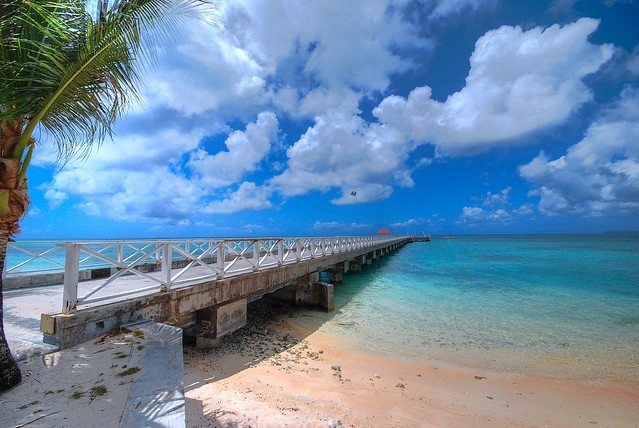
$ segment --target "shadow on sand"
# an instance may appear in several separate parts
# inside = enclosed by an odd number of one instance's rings
[[[204,385],[221,381],[267,360],[274,366],[286,366],[292,363],[298,363],[305,359],[321,359],[320,355],[307,349],[304,340],[326,323],[343,312],[348,303],[369,284],[367,278],[384,269],[396,254],[392,254],[379,260],[361,273],[344,275],[344,284],[335,286],[335,311],[328,313],[316,308],[300,306],[274,299],[268,295],[248,305],[247,320],[246,326],[224,337],[219,348],[201,350],[195,348],[194,339],[185,339],[184,347],[185,379],[185,394]],[[204,411],[203,405],[200,401],[187,398],[187,413],[202,415]],[[202,359],[215,361],[216,365],[204,368],[197,364]],[[218,423],[216,415],[206,415],[207,422]],[[193,376],[188,376],[192,370],[204,370]]]

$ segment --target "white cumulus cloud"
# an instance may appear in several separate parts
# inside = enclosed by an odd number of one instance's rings
[[[272,203],[268,200],[272,193],[267,189],[250,182],[243,182],[236,191],[229,194],[227,198],[211,202],[200,211],[205,214],[230,214],[242,211],[246,211],[263,210],[272,208]]]
[[[639,215],[639,90],[626,88],[617,104],[589,127],[582,140],[568,149],[565,155],[552,159],[542,152],[530,162],[520,167],[520,175],[535,185],[532,194],[540,197],[539,210],[547,215],[566,214],[576,214],[592,216],[605,215]]]
[[[401,171],[406,168],[403,165],[408,155],[404,140],[398,139],[395,131],[376,124],[370,125],[357,115],[333,110],[317,117],[315,125],[307,130],[296,143],[287,150],[288,163],[285,171],[271,180],[271,184],[284,196],[296,196],[314,190],[326,191],[338,187],[343,195],[331,202],[340,205],[367,202],[388,198],[394,189],[389,184],[408,186],[413,185]]]
[[[427,86],[414,89],[407,98],[389,95],[373,112],[382,122],[407,133],[407,138],[435,144],[443,154],[472,154],[498,145],[513,145],[513,140],[531,132],[562,123],[578,108],[592,98],[592,93],[581,79],[597,70],[614,54],[612,45],[593,45],[587,38],[597,29],[598,20],[583,18],[574,23],[563,26],[556,25],[546,28],[537,27],[527,31],[519,27],[504,26],[488,32],[478,40],[470,60],[471,66],[464,88],[448,97],[444,103],[432,99],[432,89]]]
[[[212,154],[203,149],[193,152],[187,165],[199,178],[203,186],[210,188],[226,187],[241,180],[248,173],[254,171],[257,165],[269,152],[272,144],[276,139],[279,128],[277,117],[271,112],[263,112],[258,115],[256,122],[248,124],[245,131],[233,131],[224,142],[228,150]]]
[[[527,203],[517,207],[512,207],[510,200],[511,187],[507,187],[498,192],[494,193],[490,191],[481,197],[474,199],[479,199],[481,206],[464,206],[457,222],[469,225],[479,225],[508,223],[522,217],[526,217],[532,215],[534,211],[532,205]]]

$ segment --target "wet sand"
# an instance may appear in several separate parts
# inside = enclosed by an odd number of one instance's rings
[[[590,426],[639,427],[639,384],[632,382],[589,382],[580,380],[529,376],[491,372],[428,361],[410,361],[356,351],[318,328],[318,318],[284,308],[277,314],[259,314],[251,318],[247,327],[227,338],[221,348],[210,351],[185,347],[185,392],[187,399],[187,426],[200,427],[234,426],[243,427],[293,426],[326,427],[396,426],[409,427],[439,426],[532,427],[540,426],[577,427]],[[263,307],[256,311],[273,311]]]

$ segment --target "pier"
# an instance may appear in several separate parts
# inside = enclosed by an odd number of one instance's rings
[[[184,328],[194,335],[199,347],[215,346],[221,337],[246,325],[247,304],[267,294],[300,305],[316,306],[328,311],[333,310],[334,287],[342,282],[344,273],[355,273],[410,242],[430,240],[429,236],[364,236],[356,237],[205,239],[138,241],[84,241],[57,243],[56,247],[37,252],[21,249],[15,243],[13,250],[25,251],[24,261],[8,270],[5,282],[9,289],[46,284],[58,284],[60,304],[59,310],[41,313],[40,328],[46,342],[64,349],[105,334],[123,325],[144,320],[152,320]],[[25,272],[24,267],[36,260],[44,260],[58,268],[57,272]]]

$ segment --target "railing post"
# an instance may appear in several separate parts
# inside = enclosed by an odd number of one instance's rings
[[[65,245],[66,252],[65,263],[63,299],[63,305],[62,312],[66,314],[77,311],[77,301],[79,272],[80,250],[79,244],[67,243]]]
[[[169,291],[171,288],[172,254],[172,249],[170,243],[163,243],[162,246],[161,277],[163,284],[161,287],[161,291]]]
[[[278,245],[278,265],[281,266],[283,265],[284,261],[284,243],[283,239],[279,239],[278,242],[277,247]]]
[[[226,241],[222,240],[221,241],[217,243],[217,264],[216,266],[218,271],[217,274],[218,279],[222,279],[224,277],[225,255],[225,242]]]
[[[310,241],[310,245],[311,259],[315,258],[315,253],[316,249],[315,238],[311,238]]]
[[[253,247],[253,253],[254,265],[253,269],[254,271],[258,271],[259,269],[260,249],[259,239],[253,242],[254,249]]]
[[[302,255],[302,238],[297,238],[296,241],[295,245],[296,247],[296,259],[297,261],[301,261]]]

